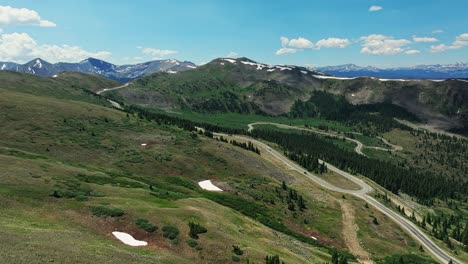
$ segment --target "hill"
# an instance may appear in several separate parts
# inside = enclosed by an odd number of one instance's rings
[[[114,96],[127,103],[142,105],[146,107],[159,108],[173,111],[220,112],[257,113],[267,115],[281,115],[288,114],[296,101],[307,101],[312,95],[314,91],[321,91],[345,97],[348,102],[357,105],[385,103],[389,103],[402,107],[432,125],[444,129],[468,127],[468,83],[461,80],[434,81],[428,80],[394,80],[370,78],[366,77],[358,78],[343,78],[326,75],[322,73],[295,66],[275,65],[268,65],[255,62],[246,58],[232,59],[220,58],[193,70],[174,74],[158,73],[135,80],[128,88],[113,92]]]
[[[83,74],[71,73],[55,78],[44,78],[18,73],[2,72],[0,88],[0,100],[2,131],[0,142],[0,163],[2,168],[0,188],[1,203],[0,226],[2,252],[0,258],[8,262],[113,263],[120,261],[132,263],[234,263],[239,261],[260,263],[268,256],[278,255],[287,263],[329,263],[333,255],[346,256],[350,262],[355,259],[348,251],[361,242],[365,251],[375,259],[397,258],[402,254],[418,259],[420,263],[431,263],[426,254],[418,251],[418,244],[397,226],[373,208],[366,208],[360,199],[341,195],[323,190],[300,174],[291,172],[260,154],[182,129],[173,123],[152,120],[103,106],[106,101],[89,92],[84,86],[104,88],[106,80]],[[124,231],[150,244],[141,249],[126,246],[112,236],[111,231]],[[225,191],[221,193],[204,192],[197,183],[208,178]],[[198,230],[207,230],[195,236],[190,232],[190,222],[199,225]],[[243,253],[234,254],[233,245],[239,247]],[[302,200],[307,207],[300,210],[298,200]],[[380,226],[371,222],[378,217]],[[25,243],[26,247],[16,247],[20,243]],[[342,210],[347,212],[342,218]],[[356,228],[360,230],[358,239]]]

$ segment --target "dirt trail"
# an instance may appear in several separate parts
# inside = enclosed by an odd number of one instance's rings
[[[357,233],[359,229],[355,222],[354,210],[351,205],[344,201],[339,200],[342,212],[343,220],[343,236],[345,243],[350,251],[357,259],[361,263],[366,264],[370,264],[374,263],[371,258],[369,253],[360,245],[359,240],[357,236]]]

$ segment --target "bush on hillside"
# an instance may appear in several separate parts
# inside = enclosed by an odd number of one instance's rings
[[[155,232],[158,228],[157,226],[149,222],[148,220],[144,219],[139,219],[135,222],[138,227],[150,233],[151,233]]]
[[[120,209],[103,206],[92,206],[91,209],[93,215],[100,217],[120,217],[120,216],[124,215],[124,211]]]
[[[173,239],[177,238],[177,237],[179,233],[179,229],[177,227],[171,226],[164,226],[162,229],[163,233],[163,237],[173,240]]]

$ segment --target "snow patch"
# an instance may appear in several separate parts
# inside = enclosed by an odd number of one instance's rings
[[[127,233],[114,231],[114,232],[111,233],[118,239],[125,244],[132,246],[145,246],[149,244],[145,241],[136,240],[134,237]]]
[[[266,67],[267,67],[267,65],[258,63],[256,63],[248,61],[242,61],[240,62],[246,65],[257,66],[256,70],[261,70]]]
[[[146,143],[142,143],[141,146],[147,146],[147,144]]]
[[[52,76],[53,78],[57,78],[59,76],[57,74]]]
[[[268,68],[267,72],[272,72],[276,70],[273,68],[269,69]]]
[[[278,66],[274,66],[277,68],[281,70],[281,71],[288,70],[292,70],[292,68],[283,66],[276,65]]]
[[[6,68],[6,64],[3,64],[1,68],[1,70],[4,70]]]
[[[216,186],[210,181],[212,180],[206,180],[198,183],[201,188],[205,190],[211,191],[215,191],[222,192],[223,190]]]
[[[34,65],[33,66],[33,67],[42,68],[42,64],[40,60],[38,59],[36,59],[36,61]]]
[[[409,80],[401,79],[380,79],[378,80],[386,82],[389,81],[397,81],[404,82]]]
[[[186,65],[186,67],[194,69],[198,67],[195,66],[189,65]]]
[[[236,64],[236,60],[232,59],[224,58],[221,60],[227,61],[233,64]]]
[[[178,72],[176,71],[168,70],[167,73],[172,74],[174,74]]]
[[[319,79],[328,79],[345,80],[350,80],[355,79],[357,78],[346,77],[342,77],[330,76],[314,75],[312,76]]]
[[[468,82],[468,80],[458,79],[457,78],[458,81],[467,82]]]
[[[222,62],[219,64],[224,66],[226,64]]]
[[[309,72],[302,70],[301,69],[301,73],[306,74]]]

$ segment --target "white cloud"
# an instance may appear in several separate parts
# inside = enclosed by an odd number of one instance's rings
[[[289,39],[285,37],[282,36],[281,38],[280,36],[281,46],[284,47],[288,46],[289,42]]]
[[[420,51],[418,50],[413,50],[415,49],[411,50],[407,50],[405,53],[409,55],[420,54]]]
[[[314,44],[309,40],[302,37],[300,37],[296,39],[289,39],[286,37],[281,36],[280,38],[281,46],[283,47],[276,51],[276,55],[293,54],[303,50],[304,49],[310,49],[314,47]]]
[[[227,57],[229,58],[233,58],[238,56],[238,53],[232,51],[228,53]]]
[[[151,48],[146,48],[140,47],[140,48],[144,54],[155,56],[159,56],[161,57],[169,55],[176,54],[178,53],[178,51],[172,50],[166,50]]]
[[[382,10],[384,8],[380,6],[376,6],[374,5],[369,7],[369,12],[373,12]]]
[[[392,55],[401,53],[407,50],[406,46],[412,42],[405,39],[395,39],[391,37],[379,34],[371,34],[373,35],[364,36],[359,39],[363,42],[362,45],[361,53],[376,55]]]
[[[413,35],[413,41],[416,42],[422,42],[426,43],[433,42],[438,42],[438,39],[437,38],[429,37],[416,37],[418,36]]]
[[[301,50],[291,48],[287,48],[283,47],[276,51],[276,55],[293,54]]]
[[[331,48],[344,48],[352,43],[347,39],[336,38],[334,37],[329,38],[320,40],[315,44],[311,41],[307,39],[302,37],[298,37],[297,39],[289,39],[286,37],[280,37],[281,45],[283,47],[276,51],[276,55],[293,54],[302,51],[305,49],[310,49]]]
[[[26,33],[14,33],[10,34],[2,34],[0,37],[0,61],[7,61],[24,62],[32,59],[36,57],[40,57],[45,60],[51,62],[57,62],[61,61],[66,62],[75,62],[80,61],[89,57],[93,57],[101,59],[105,59],[111,56],[111,53],[106,51],[93,52],[87,51],[77,46],[61,45],[47,45],[49,44],[40,45],[30,36]]]
[[[289,40],[288,46],[295,48],[302,49],[309,49],[314,47],[314,45],[310,40],[300,37],[298,38]],[[283,38],[281,41],[282,41],[283,44]]]
[[[333,38],[324,39],[320,40],[315,44],[318,49],[322,48],[320,47],[331,48],[344,48],[352,43],[347,39],[336,38],[332,37]]]
[[[431,47],[430,52],[434,53],[443,52],[449,50],[460,49],[466,46],[468,46],[468,33],[463,33],[465,34],[461,34],[455,38],[455,41],[450,45],[443,44],[432,46]]]
[[[54,27],[57,25],[50,21],[41,19],[40,15],[36,11],[24,8],[14,8],[10,6],[0,6],[0,24],[10,25],[13,24],[26,24],[37,25],[43,27]]]
[[[444,33],[444,30],[436,29],[438,30],[434,30],[433,29],[432,34],[437,34]]]

